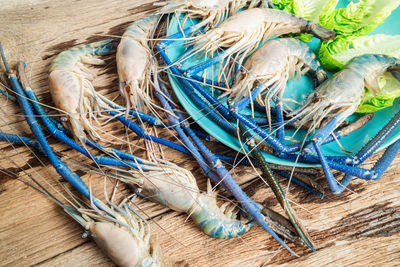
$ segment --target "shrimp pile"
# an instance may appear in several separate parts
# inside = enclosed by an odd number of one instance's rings
[[[295,33],[311,33],[322,40],[331,40],[334,36],[333,32],[314,23],[280,10],[263,8],[253,8],[238,13],[230,17],[216,28],[209,31],[194,42],[193,52],[202,51],[200,55],[212,55],[221,48],[229,48],[223,52],[227,55],[239,54],[241,59],[237,61],[241,63],[245,57],[255,51],[259,44],[284,34]]]
[[[285,240],[307,246],[315,252],[314,240],[291,206],[289,188],[285,191],[276,177],[276,173],[320,197],[325,196],[322,187],[312,179],[317,173],[307,170],[312,177],[278,166],[271,168],[261,147],[280,159],[311,164],[320,163],[333,193],[342,191],[331,172],[331,167],[345,173],[344,186],[354,175],[367,180],[380,177],[400,147],[400,141],[395,143],[371,170],[358,167],[383,141],[400,123],[400,112],[356,156],[325,156],[321,148],[325,143],[336,141],[340,146],[339,139],[364,126],[373,116],[369,114],[353,124],[342,128],[344,120],[356,111],[364,96],[365,88],[375,95],[382,94],[377,78],[388,72],[400,82],[400,59],[384,55],[367,54],[353,58],[344,68],[329,78],[310,46],[298,39],[284,35],[310,33],[324,42],[333,39],[336,33],[311,21],[275,8],[271,0],[169,0],[158,11],[132,22],[119,40],[106,40],[77,46],[62,52],[54,58],[49,70],[49,90],[56,109],[63,114],[60,120],[50,117],[28,83],[21,63],[17,71],[10,68],[1,45],[0,52],[9,81],[33,135],[23,136],[0,132],[0,141],[7,141],[15,150],[14,145],[25,145],[38,160],[37,151],[47,158],[60,177],[69,183],[72,189],[60,182],[57,176],[35,178],[32,174],[22,177],[18,173],[6,172],[9,176],[24,182],[52,200],[77,222],[111,260],[118,266],[172,266],[169,260],[163,257],[160,246],[151,233],[150,223],[142,216],[140,205],[134,206],[133,200],[138,196],[142,201],[150,201],[186,216],[205,234],[212,238],[229,239],[248,233],[257,223],[295,257],[298,247],[289,246]],[[237,138],[243,157],[229,153],[221,155],[213,152],[216,140],[224,138],[206,128],[196,127],[190,110],[184,112],[170,93],[170,84],[179,86],[185,96],[176,96],[180,100],[190,100],[196,110],[223,129],[229,137]],[[235,169],[244,164],[271,189],[286,217],[278,214],[253,199],[236,181],[237,173],[228,168],[231,164]],[[114,57],[117,70],[119,96],[111,100],[93,87],[95,73],[88,66],[105,66],[104,56]],[[315,90],[301,101],[283,98],[288,82],[307,74],[314,82]],[[171,150],[195,161],[206,180],[206,189],[202,192],[196,168],[191,171],[184,168],[186,158],[178,164],[173,161]],[[293,136],[301,129],[307,129],[302,145],[286,143],[285,127],[295,128]],[[53,138],[85,158],[68,158],[54,149],[48,138]],[[92,189],[92,174],[104,178],[104,202],[98,198]],[[178,31],[168,37],[165,32],[169,25],[172,13],[178,22]],[[168,51],[176,40],[179,54],[171,59]],[[215,64],[219,68],[217,77],[205,70]],[[89,174],[88,186],[79,174],[78,170]],[[110,122],[118,124],[114,136],[108,128]],[[301,106],[293,111],[285,101],[295,102]],[[107,192],[106,184],[111,182],[113,186],[111,197]],[[124,199],[117,205],[114,196],[120,193]],[[251,114],[245,109],[251,104]],[[219,79],[225,75],[224,85]],[[188,21],[192,26],[184,28]]]

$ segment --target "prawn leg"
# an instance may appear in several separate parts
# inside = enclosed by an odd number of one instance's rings
[[[223,165],[220,159],[217,158],[201,141],[191,130],[190,128],[186,128],[187,132],[200,151],[209,163],[213,167],[220,178],[222,182],[241,204],[244,210],[263,228],[276,240],[292,254],[297,256],[297,254],[291,250],[283,240],[270,228],[266,222],[264,217],[261,212],[259,205],[246,195],[230,174]]]
[[[387,148],[382,156],[374,166],[372,170],[375,174],[375,176],[372,180],[376,180],[380,178],[384,173],[394,159],[398,153],[400,149],[400,140],[398,140]],[[340,182],[340,186],[338,190],[338,194],[344,191],[350,183],[354,177],[355,176],[349,175],[351,174],[346,174]]]

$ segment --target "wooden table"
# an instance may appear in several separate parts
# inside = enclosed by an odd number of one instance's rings
[[[231,240],[214,240],[201,233],[187,216],[143,200],[136,199],[135,203],[151,222],[153,237],[157,237],[163,251],[175,265],[188,266],[236,266],[293,265],[305,266],[390,265],[400,264],[400,210],[399,175],[400,157],[397,157],[381,180],[368,182],[357,180],[339,197],[328,193],[323,200],[292,185],[289,196],[296,211],[318,246],[318,252],[312,253],[306,248],[290,244],[301,257],[295,258],[282,248],[267,233],[257,226],[241,237]],[[43,103],[51,104],[47,82],[49,64],[56,54],[72,46],[106,38],[110,36],[120,36],[130,23],[154,8],[150,0],[127,1],[119,0],[103,1],[89,0],[83,1],[29,0],[3,1],[0,13],[0,39],[12,65],[19,60],[26,60],[30,82]],[[108,266],[113,264],[99,250],[91,240],[81,238],[82,229],[51,201],[28,186],[1,173],[0,176],[0,264],[4,266],[26,266],[30,265],[53,266],[82,266],[95,265]],[[36,177],[42,176],[60,178],[44,159],[45,168],[25,147],[13,149],[11,145],[1,142],[0,170],[9,170],[26,177],[25,171]],[[254,182],[245,189],[254,199],[276,210],[280,210],[271,192],[259,180],[250,168],[236,168],[232,173],[240,183]],[[0,131],[32,136],[19,108],[13,103],[0,96],[1,110]],[[95,81],[96,88],[109,97],[117,95],[115,62],[111,59],[108,68]],[[205,189],[205,178],[194,161],[186,156],[166,150],[166,157],[193,172],[201,189]],[[64,161],[71,162],[71,158],[80,159],[79,155],[53,139],[49,140],[55,151],[62,153]],[[101,177],[92,179],[95,194],[102,194],[103,185]],[[108,127],[111,133],[120,133],[121,125],[112,122]],[[370,167],[379,154],[366,163],[364,167]],[[128,191],[121,185],[120,194],[127,195]],[[86,182],[89,174],[78,172]],[[326,186],[322,176],[318,178]],[[221,146],[220,151],[226,150]]]

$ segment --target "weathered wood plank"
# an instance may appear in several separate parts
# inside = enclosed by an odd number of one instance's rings
[[[134,202],[151,222],[153,231],[166,255],[176,264],[184,266],[261,266],[265,264],[282,265],[386,265],[400,263],[400,245],[398,241],[400,229],[399,169],[400,160],[399,156],[379,182],[356,181],[342,196],[328,195],[322,200],[294,186],[290,188],[289,198],[294,204],[294,208],[318,245],[318,250],[315,254],[302,247],[291,245],[302,257],[297,259],[287,253],[260,228],[256,227],[242,237],[231,240],[214,240],[201,233],[186,216],[137,198]],[[47,72],[49,64],[56,54],[72,46],[112,36],[120,36],[129,23],[153,8],[150,1],[95,1],[21,0],[7,3],[0,11],[0,37],[11,63],[22,59],[27,62],[30,82],[42,101],[51,104],[47,83]],[[92,265],[111,266],[110,262],[97,248],[93,242],[80,237],[82,230],[51,201],[24,184],[0,174],[0,263],[5,266],[27,266],[31,265],[54,266],[85,266]],[[53,168],[46,169],[24,148],[13,149],[9,144],[0,143],[0,169],[8,169],[25,176],[24,170],[37,178],[41,175],[58,177]],[[26,135],[30,132],[18,108],[0,96],[0,131],[13,132]],[[115,62],[111,57],[107,70],[95,80],[95,85],[101,92],[110,96],[117,95]],[[205,177],[192,159],[166,149],[166,157],[179,165],[193,171],[201,189],[205,189]],[[276,210],[280,210],[272,194],[259,180],[245,189],[257,200]],[[84,160],[81,156],[52,139],[50,143],[56,151],[62,153],[64,159],[71,163],[71,158]],[[231,172],[242,183],[254,179],[255,175],[250,168],[238,168]],[[101,178],[93,177],[93,191],[102,196],[103,187]],[[121,133],[121,126],[115,122],[106,128],[111,133]],[[123,195],[129,195],[128,191],[120,186]],[[86,182],[89,175],[80,172]],[[365,164],[371,166],[375,158]],[[221,145],[217,150],[225,151]],[[134,141],[134,134],[129,135]],[[45,161],[46,167],[51,166]]]

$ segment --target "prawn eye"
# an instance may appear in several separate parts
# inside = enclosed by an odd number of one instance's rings
[[[67,122],[68,120],[68,118],[63,116],[63,117],[60,118],[61,122]]]
[[[88,231],[86,231],[82,233],[81,236],[82,239],[86,239],[89,235]]]

